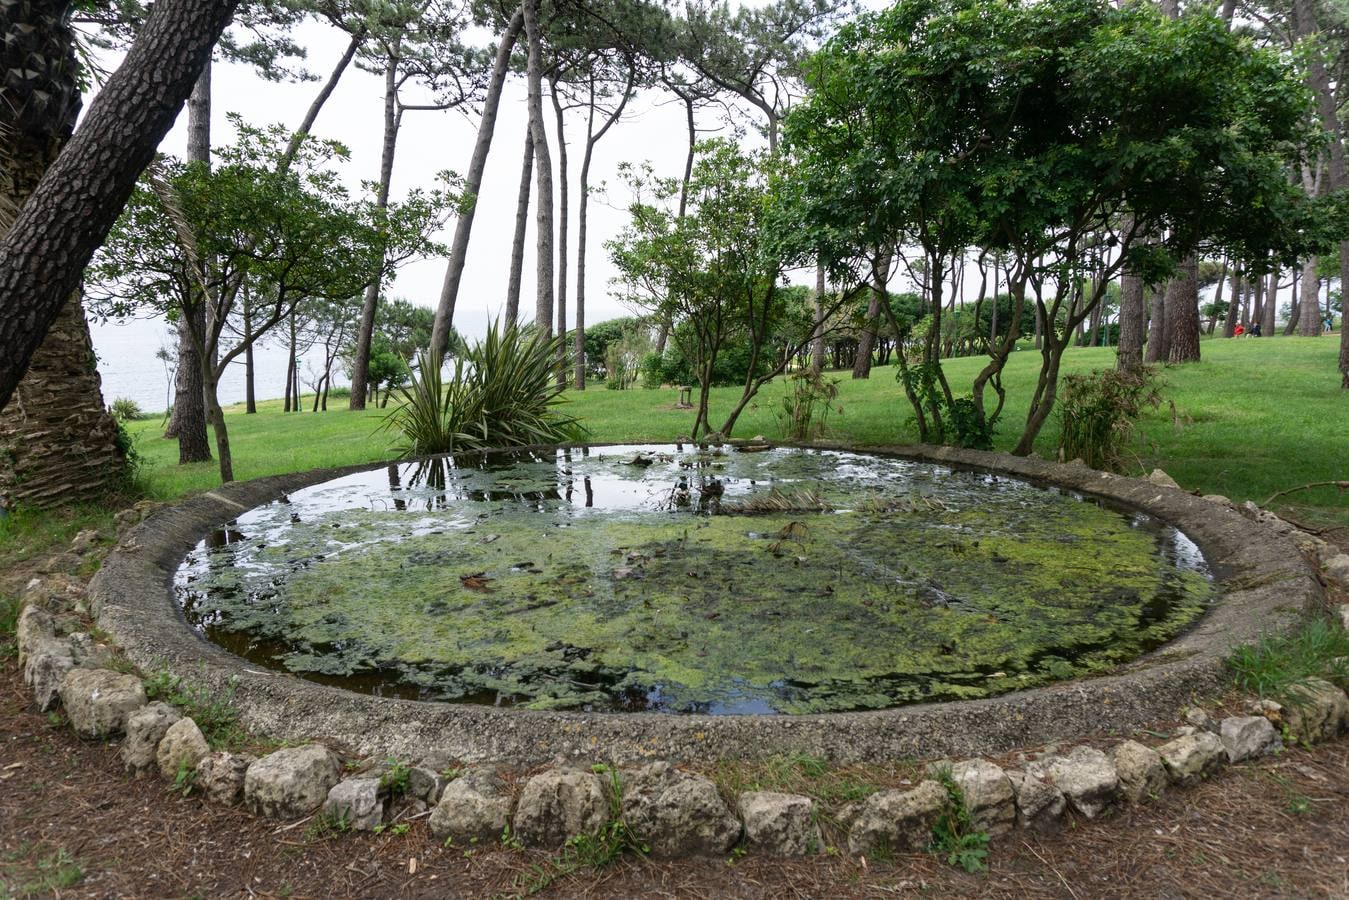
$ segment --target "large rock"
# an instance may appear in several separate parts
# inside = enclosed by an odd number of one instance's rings
[[[1109,809],[1119,790],[1119,777],[1110,759],[1101,750],[1088,746],[1077,746],[1067,754],[1039,761],[1027,767],[1028,773],[1051,782],[1062,791],[1072,808],[1088,819],[1095,818]]]
[[[1332,739],[1342,731],[1349,720],[1349,701],[1344,692],[1334,685],[1321,679],[1309,679],[1288,690],[1288,702],[1283,709],[1284,721],[1292,738],[1300,742],[1309,743]]]
[[[741,829],[740,823],[727,807],[714,784],[706,778],[681,771],[666,762],[655,762],[629,773],[623,781],[621,805],[624,822],[636,837],[649,847],[652,856],[663,857],[724,854],[739,840]]]
[[[1127,740],[1113,749],[1113,760],[1120,784],[1120,794],[1131,803],[1138,803],[1161,796],[1168,783],[1167,771],[1161,756],[1154,750],[1136,741]]]
[[[523,844],[546,847],[559,846],[574,836],[596,833],[609,821],[609,805],[601,779],[593,773],[567,769],[545,771],[530,778],[525,784],[514,816],[514,834]]]
[[[982,758],[959,762],[950,767],[951,778],[960,789],[974,829],[996,835],[1010,831],[1016,820],[1015,794],[1011,781],[1000,767]]]
[[[330,790],[322,808],[323,814],[333,820],[339,821],[347,828],[358,831],[373,831],[384,822],[384,799],[379,777],[359,776],[342,780]]]
[[[311,813],[323,804],[332,788],[338,782],[341,768],[338,760],[329,749],[316,743],[300,747],[278,750],[253,762],[247,769],[244,785],[244,801],[248,808],[257,815],[286,819],[297,818]]]
[[[1058,830],[1062,824],[1062,819],[1067,807],[1067,800],[1062,791],[1055,786],[1034,775],[1017,771],[1011,771],[1007,773],[1015,793],[1017,821],[1022,828],[1039,833],[1048,833]]]
[[[437,839],[451,839],[454,843],[468,844],[498,840],[509,825],[511,806],[511,797],[502,779],[489,769],[469,770],[445,786],[429,821],[430,830]]]
[[[426,803],[431,806],[437,804],[448,781],[442,771],[420,764],[409,767],[408,776],[407,794]]]
[[[1155,468],[1146,478],[1147,481],[1156,486],[1176,489],[1180,489],[1180,485],[1169,475],[1159,468]]]
[[[193,719],[184,717],[173,723],[167,730],[156,751],[156,760],[162,777],[175,782],[180,772],[194,773],[197,766],[210,752],[209,744]]]
[[[1323,571],[1328,579],[1343,588],[1349,589],[1349,554],[1339,553],[1326,560],[1323,565]]]
[[[1267,717],[1261,716],[1225,717],[1220,724],[1220,737],[1230,762],[1236,763],[1273,754],[1282,749],[1282,738]]]
[[[119,752],[127,772],[139,772],[157,764],[157,748],[171,726],[182,718],[178,710],[166,703],[157,701],[137,710],[129,716],[126,725],[126,738]]]
[[[34,604],[28,604],[22,608],[15,625],[15,637],[18,653],[18,666],[23,667],[31,650],[39,641],[56,639],[56,623],[51,614]]]
[[[741,793],[737,803],[739,815],[743,822],[746,841],[751,849],[771,855],[790,857],[817,854],[823,849],[823,840],[815,817],[813,801],[805,796],[760,791]]]
[[[64,679],[77,665],[72,646],[68,640],[55,638],[39,637],[30,642],[24,662],[23,672],[24,682],[32,689],[34,706],[40,711],[48,711],[55,706],[59,698],[59,688]]]
[[[1218,737],[1208,732],[1197,732],[1193,734],[1182,736],[1162,745],[1158,750],[1169,776],[1174,783],[1184,786],[1193,785],[1219,771],[1227,762],[1226,748]]]
[[[224,805],[235,805],[242,802],[247,770],[256,759],[250,755],[225,752],[216,752],[208,755],[197,764],[195,787],[212,802]]]
[[[61,681],[58,690],[66,715],[77,734],[89,738],[103,738],[123,733],[127,718],[136,710],[146,705],[148,701],[140,679],[104,669],[76,669],[69,671]]]
[[[931,780],[922,782],[912,790],[885,790],[872,795],[865,800],[851,826],[848,837],[849,851],[855,854],[871,854],[891,852],[923,852],[931,842],[933,826],[949,805],[949,797],[945,787]]]

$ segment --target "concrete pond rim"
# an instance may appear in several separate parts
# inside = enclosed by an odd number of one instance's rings
[[[173,591],[173,575],[202,537],[248,510],[291,492],[339,477],[386,467],[391,461],[316,470],[230,483],[158,510],[127,533],[89,585],[90,608],[101,627],[144,672],[166,671],[233,703],[247,729],[283,741],[329,740],[361,755],[412,758],[436,750],[461,760],[526,766],[563,760],[632,762],[654,759],[681,761],[760,758],[787,753],[808,753],[841,763],[986,755],[1136,728],[1173,716],[1195,698],[1222,692],[1230,680],[1223,662],[1233,648],[1294,627],[1303,612],[1325,601],[1317,573],[1290,538],[1251,521],[1231,506],[1141,479],[1111,475],[1077,464],[928,445],[884,446],[817,443],[800,447],[863,453],[1007,476],[1084,495],[1147,513],[1182,532],[1201,548],[1221,594],[1210,610],[1179,637],[1113,672],[980,699],[904,706],[875,711],[763,716],[547,711],[389,698],[347,691],[256,666],[206,640],[186,622]],[[538,450],[607,446],[591,443],[505,449]]]

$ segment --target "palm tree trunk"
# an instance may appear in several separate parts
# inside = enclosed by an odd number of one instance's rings
[[[0,416],[0,509],[18,506],[50,507],[99,498],[123,486],[127,462],[119,444],[116,423],[104,407],[100,378],[78,291],[65,301]],[[5,11],[6,45],[0,55],[0,67],[7,72],[22,64],[27,78],[7,85],[0,131],[0,210],[20,210],[70,135],[79,107],[73,36],[66,11],[52,12],[37,4],[11,4]],[[0,232],[8,230],[9,218],[0,211]],[[27,94],[14,86],[27,82],[34,90]],[[40,105],[34,95],[40,91],[45,99]]]

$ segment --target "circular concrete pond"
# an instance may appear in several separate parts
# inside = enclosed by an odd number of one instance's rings
[[[1223,659],[1233,646],[1287,625],[1321,594],[1315,576],[1291,544],[1221,505],[1143,481],[1032,459],[931,447],[700,450],[687,447],[549,448],[289,475],[224,486],[156,513],[128,534],[90,586],[94,613],[140,667],[170,671],[231,699],[246,726],[281,739],[336,738],[359,752],[404,754],[436,749],[467,759],[534,763],[565,755],[616,759],[758,756],[801,750],[845,761],[991,752],[1145,724],[1226,683]]]

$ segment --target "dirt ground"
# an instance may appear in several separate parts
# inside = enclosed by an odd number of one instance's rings
[[[665,863],[630,856],[602,870],[587,869],[549,881],[557,872],[546,852],[445,849],[430,837],[423,818],[401,835],[316,835],[310,822],[277,824],[180,796],[155,777],[132,781],[122,773],[116,744],[82,742],[57,721],[32,711],[12,658],[0,672],[0,897],[52,895],[62,897],[470,897],[527,895],[593,897],[874,897],[909,894],[948,897],[1349,897],[1349,738],[1310,752],[1296,749],[1264,762],[1230,769],[1215,781],[1094,823],[1071,818],[1063,834],[1046,839],[1017,833],[994,839],[987,872],[969,876],[926,854],[875,863],[834,854],[802,863],[747,856]]]

